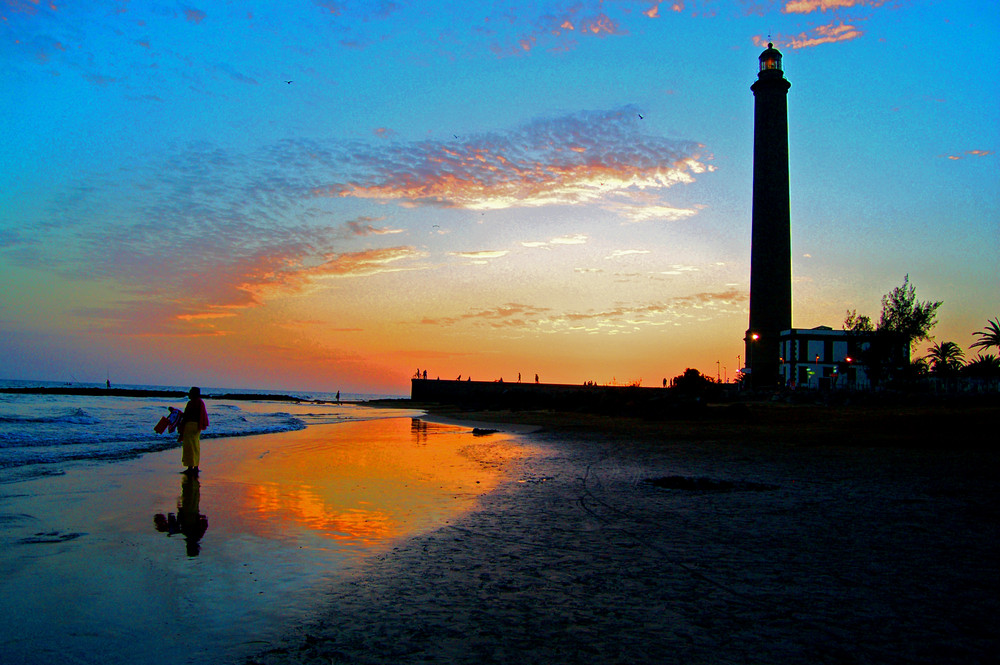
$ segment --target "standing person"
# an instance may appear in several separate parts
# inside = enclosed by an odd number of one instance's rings
[[[200,432],[208,427],[209,422],[205,405],[200,395],[200,388],[192,387],[189,392],[189,400],[184,410],[179,427],[179,440],[182,444],[182,463],[186,468],[183,473],[191,475],[197,475],[199,471],[200,451]]]

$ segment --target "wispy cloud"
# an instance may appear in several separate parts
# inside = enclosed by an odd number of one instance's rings
[[[885,4],[886,0],[788,0],[782,9],[782,13],[806,14],[818,11],[827,12],[825,11],[864,6],[873,7],[878,7]]]
[[[509,254],[509,250],[480,250],[482,251],[449,252],[448,255],[468,259],[472,264],[479,265],[484,265],[493,259],[501,258]]]
[[[585,234],[570,234],[568,235],[560,236],[547,241],[521,241],[521,245],[528,248],[543,248],[548,249],[553,245],[579,245],[586,244],[590,238]]]
[[[346,225],[352,235],[357,236],[380,235],[387,235],[403,233],[405,229],[397,229],[385,227],[374,227],[371,222],[380,221],[384,218],[363,217],[356,220],[347,222]]]
[[[502,134],[486,134],[455,142],[428,141],[395,145],[389,150],[355,152],[352,163],[360,171],[344,179],[313,190],[314,195],[395,201],[408,206],[434,206],[480,210],[581,203],[598,200],[614,193],[626,195],[647,189],[660,189],[694,181],[695,176],[714,169],[704,163],[703,146],[692,142],[672,140],[642,133],[634,106],[611,111],[588,112],[538,121]]]
[[[754,37],[754,43],[762,47],[772,40],[780,48],[788,48],[797,49],[814,47],[824,44],[853,40],[863,36],[864,32],[855,25],[845,23],[841,21],[837,21],[824,25],[816,26],[807,31],[794,35],[779,35],[772,38],[759,35]]]
[[[651,250],[626,249],[621,250],[614,250],[610,255],[605,257],[605,260],[612,260],[626,256],[635,255],[649,254]]]
[[[474,309],[458,316],[426,318],[419,323],[438,326],[472,325],[500,329],[530,330],[541,334],[578,331],[613,334],[637,330],[642,327],[667,325],[682,319],[732,313],[743,308],[748,298],[746,291],[731,289],[719,292],[701,292],[657,302],[634,304],[619,304],[603,309],[559,312],[549,307],[540,307],[519,303],[507,303],[498,307]]]
[[[453,317],[425,318],[419,323],[440,326],[449,326],[464,321],[470,321],[480,320],[491,327],[498,328],[525,325],[532,321],[536,321],[550,312],[550,308],[544,307],[537,307],[519,303],[508,303],[496,307],[484,309],[475,309],[461,315]]]
[[[963,159],[967,157],[981,157],[991,155],[995,151],[989,150],[968,150],[961,153],[941,156],[954,161]]]
[[[662,205],[623,205],[618,207],[620,214],[630,222],[636,223],[652,221],[676,221],[688,218],[698,213],[696,208],[679,208]]]

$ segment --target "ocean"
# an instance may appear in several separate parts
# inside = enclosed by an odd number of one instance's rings
[[[103,463],[134,458],[142,454],[180,447],[175,434],[155,434],[153,427],[171,406],[183,409],[187,399],[170,400],[159,397],[133,397],[14,393],[0,393],[0,485],[64,473],[65,464],[77,462]],[[201,438],[233,437],[301,430],[311,425],[373,419],[379,417],[379,412],[359,404],[336,404],[336,393],[202,387],[203,396],[242,394],[288,396],[309,400],[297,403],[289,401],[205,399],[211,424]],[[8,380],[0,380],[0,388],[105,388],[104,384]],[[149,385],[113,385],[114,388],[149,391],[179,391],[185,394],[189,387]],[[341,393],[341,402],[362,402],[367,400],[406,397],[399,395]]]

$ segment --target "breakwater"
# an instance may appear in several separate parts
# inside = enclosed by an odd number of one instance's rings
[[[527,410],[550,409],[564,411],[593,411],[602,413],[639,410],[672,402],[675,396],[670,389],[633,386],[616,386],[470,381],[413,378],[411,382],[411,398],[414,402],[446,404],[473,409],[496,409]]]

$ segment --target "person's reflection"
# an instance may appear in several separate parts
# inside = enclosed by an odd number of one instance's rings
[[[426,444],[428,435],[428,423],[418,418],[411,418],[411,434],[413,443],[418,444]]]
[[[183,534],[186,544],[187,555],[192,557],[198,555],[200,551],[200,541],[207,530],[208,524],[207,516],[200,513],[200,482],[196,476],[184,474],[182,478],[181,494],[177,503],[177,513],[156,514],[153,519],[155,528],[169,536],[179,533]]]

